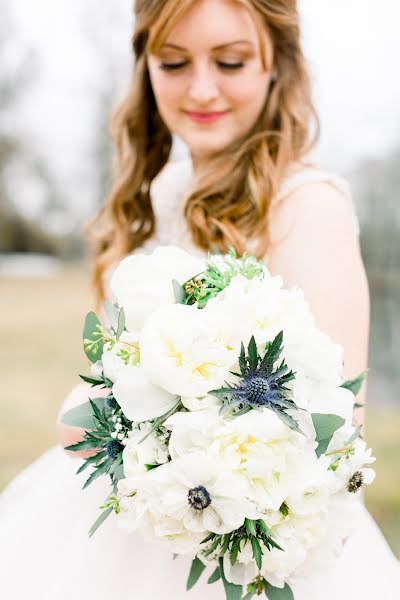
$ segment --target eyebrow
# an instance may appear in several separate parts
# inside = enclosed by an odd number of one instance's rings
[[[245,40],[238,40],[236,41],[230,42],[217,46],[213,47],[212,50],[216,50],[224,48],[232,45],[239,44],[246,44],[253,45],[251,41]],[[187,49],[174,44],[169,43],[165,43],[162,47],[166,47],[165,46],[173,48],[179,50],[186,51]]]

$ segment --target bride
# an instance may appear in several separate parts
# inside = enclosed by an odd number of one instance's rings
[[[314,312],[318,326],[344,347],[345,378],[353,377],[366,368],[369,330],[369,294],[358,241],[358,225],[347,182],[307,159],[316,140],[318,127],[311,136],[311,121],[319,125],[310,97],[310,81],[300,46],[298,17],[295,0],[137,0],[134,38],[135,65],[131,90],[114,115],[113,124],[118,153],[115,180],[106,203],[90,229],[95,241],[95,288],[99,305],[108,294],[108,279],[117,261],[130,252],[148,252],[160,244],[175,244],[203,256],[210,247],[224,251],[233,245],[240,254],[246,249],[265,259],[272,274],[281,274],[286,286],[301,285]],[[210,587],[203,578],[189,593],[184,590],[190,561],[181,557],[175,560],[162,548],[120,531],[110,517],[90,540],[86,532],[97,515],[99,501],[107,497],[106,481],[98,480],[82,493],[82,477],[74,475],[80,460],[67,454],[62,447],[80,440],[83,431],[58,424],[61,445],[51,449],[25,470],[8,487],[2,495],[0,526],[2,579],[0,586],[3,598],[23,600],[104,600],[115,597],[119,600],[196,599],[223,600],[225,596],[219,581]],[[344,554],[323,572],[293,585],[295,600],[394,600],[399,597],[400,568],[373,519],[362,505],[359,529],[345,545]],[[89,387],[82,383],[69,394],[60,413],[88,398]],[[191,158],[170,162],[173,134],[185,141]],[[366,396],[365,382],[358,399],[363,404]],[[360,410],[354,419],[362,423]]]

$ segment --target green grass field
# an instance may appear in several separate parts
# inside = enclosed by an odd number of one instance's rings
[[[78,373],[88,373],[88,368],[81,344],[81,332],[86,312],[94,308],[88,283],[90,275],[86,266],[67,266],[55,279],[32,280],[28,279],[0,279],[0,312],[2,319],[1,329],[3,337],[0,352],[2,391],[0,398],[0,488],[4,487],[18,471],[56,442],[55,423],[58,410],[65,396],[75,384],[79,383]],[[378,409],[378,399],[368,405],[366,421],[366,437],[377,458],[375,465],[377,476],[375,483],[367,490],[366,499],[368,508],[377,521],[394,551],[400,558],[400,471],[399,467],[400,445],[400,410]]]

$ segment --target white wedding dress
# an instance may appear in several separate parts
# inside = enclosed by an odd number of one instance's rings
[[[9,600],[182,600],[224,600],[225,595],[220,581],[211,585],[207,584],[207,571],[189,593],[185,588],[191,560],[180,557],[174,560],[165,547],[144,542],[139,535],[129,535],[117,528],[112,514],[91,539],[86,533],[99,514],[98,507],[108,495],[108,481],[97,480],[85,491],[81,490],[86,474],[74,475],[81,461],[67,455],[61,447],[53,447],[17,476],[0,497],[0,586],[1,598]],[[329,569],[293,586],[295,600],[400,600],[400,567],[372,517],[360,501],[360,520],[357,532],[346,544],[344,554],[330,565]],[[182,214],[182,199],[192,180],[191,160],[185,159],[168,163],[152,184],[151,193],[157,221],[157,233],[140,251],[150,251],[158,244],[177,244],[193,252],[202,253],[193,247]],[[295,188],[309,182],[325,181],[339,188],[352,203],[348,182],[317,167],[298,165],[289,170],[278,195],[284,197]],[[358,222],[354,211],[355,236],[358,232]]]

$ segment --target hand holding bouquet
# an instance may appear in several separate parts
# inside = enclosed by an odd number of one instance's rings
[[[172,553],[190,555],[193,560],[187,586],[192,588],[207,567],[211,568],[209,583],[222,579],[228,600],[239,600],[263,593],[271,600],[292,598],[291,583],[322,567],[339,554],[353,527],[358,510],[359,489],[373,480],[374,471],[367,466],[375,460],[351,419],[356,396],[365,375],[343,382],[343,349],[317,328],[301,289],[283,289],[281,278],[271,276],[265,265],[248,255],[238,259],[233,251],[201,260],[174,246],[157,248],[151,255],[133,254],[122,261],[112,276],[111,289],[118,303],[104,305],[109,323],[104,327],[93,312],[86,317],[83,346],[92,365],[90,377],[80,376],[92,385],[108,388],[108,396],[71,410],[63,417],[66,424],[83,426],[87,431],[84,440],[67,449],[97,451],[78,470],[93,469],[84,487],[100,476],[110,477],[110,493],[90,534],[113,512],[117,523],[128,531],[140,530],[145,537],[167,545]]]

